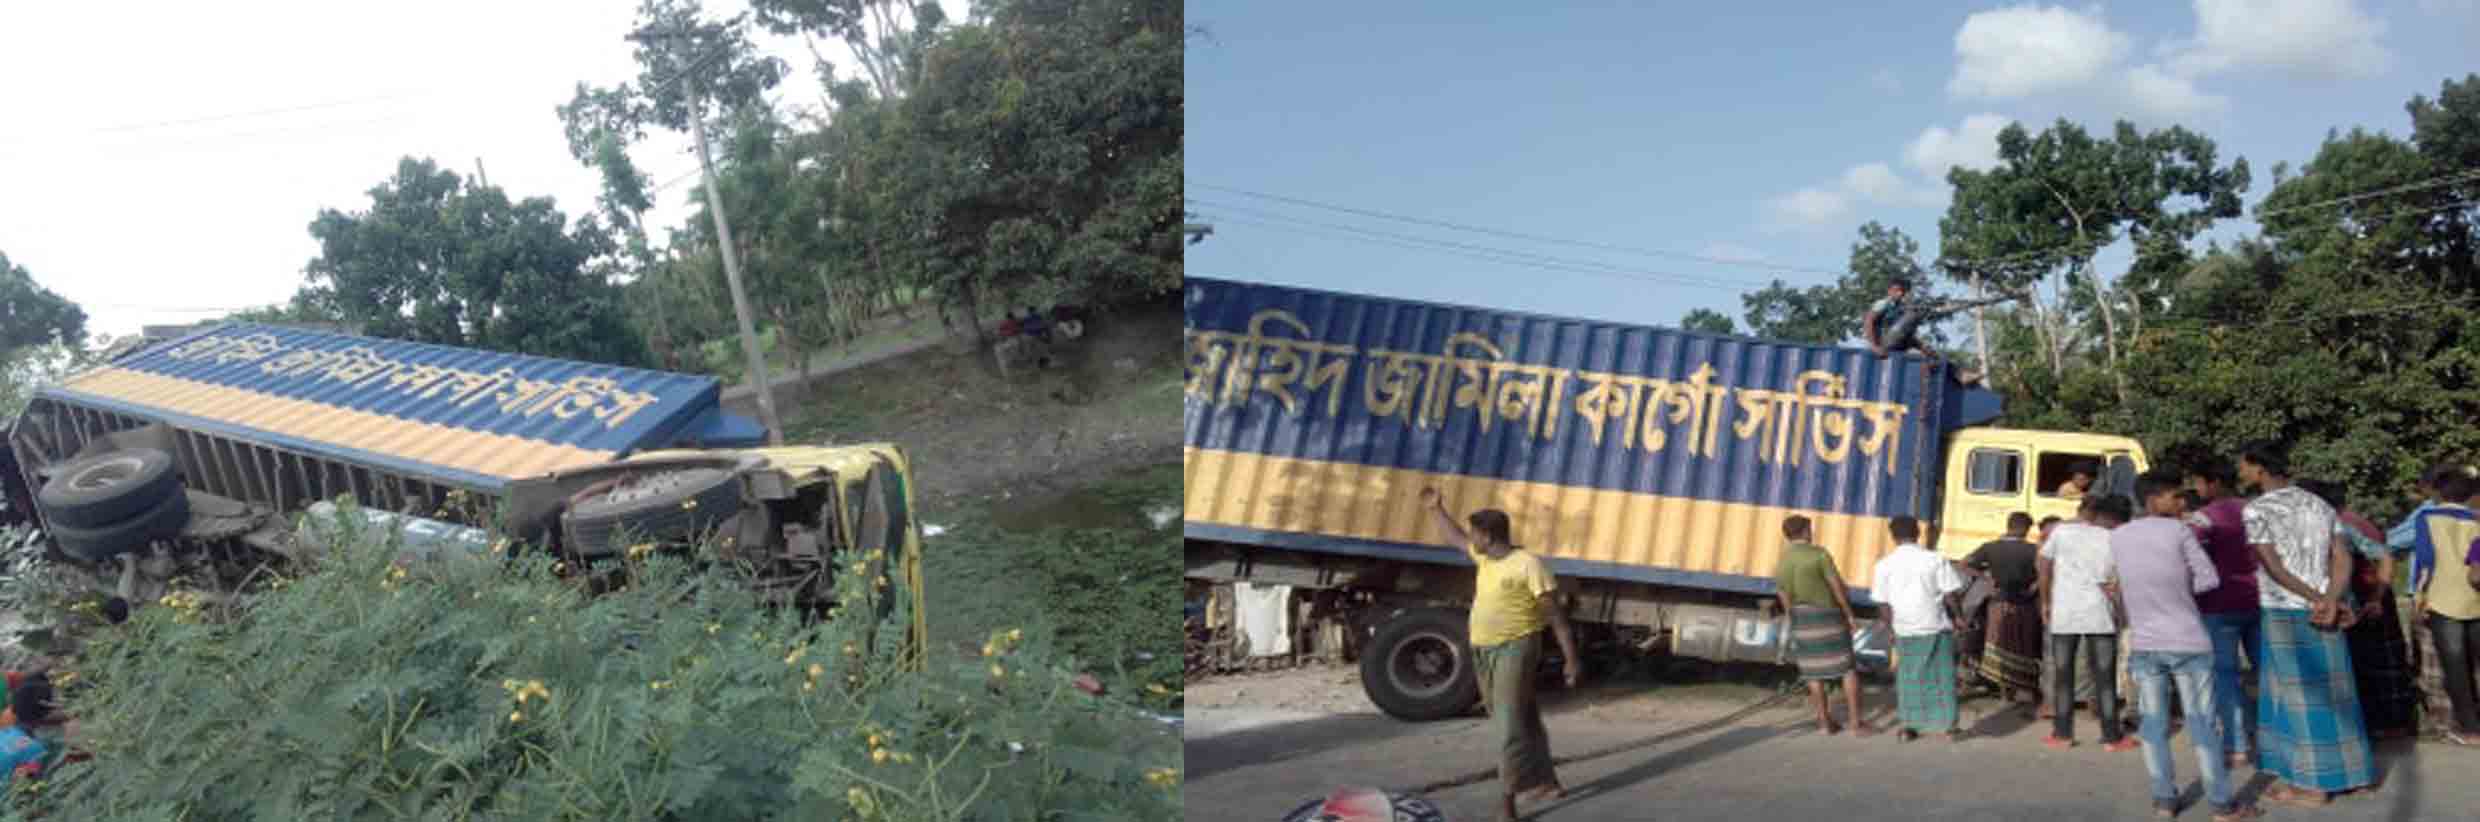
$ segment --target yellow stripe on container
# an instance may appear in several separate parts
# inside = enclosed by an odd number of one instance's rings
[[[63,387],[77,392],[247,428],[301,438],[441,467],[510,479],[532,477],[560,469],[609,461],[614,453],[406,419],[196,381],[107,366],[68,381]]]
[[[1876,560],[1892,549],[1886,518],[1514,480],[1505,480],[1190,447],[1184,450],[1185,520],[1196,523],[1387,542],[1443,545],[1443,538],[1419,504],[1420,488],[1439,487],[1457,516],[1488,506],[1507,511],[1514,523],[1516,543],[1543,556],[1615,563],[1667,570],[1771,578],[1783,542],[1781,524],[1787,515],[1802,514],[1813,520],[1817,542],[1831,552],[1848,584],[1866,588]]]

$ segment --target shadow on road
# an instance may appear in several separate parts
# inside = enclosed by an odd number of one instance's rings
[[[1234,768],[1281,762],[1343,748],[1369,745],[1412,736],[1475,734],[1487,732],[1478,705],[1469,715],[1431,722],[1408,722],[1377,713],[1349,713],[1276,723],[1200,738],[1189,738],[1185,743],[1187,771],[1191,779],[1202,779]],[[1540,694],[1546,719],[1614,704],[1642,700],[1646,695],[1647,682],[1621,681],[1569,690],[1546,685]],[[1723,718],[1654,737],[1648,744],[1708,730],[1745,719],[1757,709],[1786,703],[1777,698],[1762,701]]]

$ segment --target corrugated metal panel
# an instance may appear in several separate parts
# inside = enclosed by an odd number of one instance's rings
[[[1752,591],[1769,590],[1784,515],[1808,514],[1849,578],[1863,580],[1890,544],[1885,518],[1931,510],[1944,432],[1996,415],[1997,397],[1939,380],[1925,395],[1924,368],[1917,358],[1879,358],[1867,351],[1684,332],[1190,277],[1187,284],[1186,520],[1191,535],[1266,545],[1444,562],[1460,562],[1417,505],[1419,488],[1435,484],[1462,510],[1495,506],[1511,513],[1520,543],[1549,557],[1565,573]]]
[[[42,391],[63,402],[261,442],[302,453],[353,461],[456,486],[496,489],[507,480],[607,460],[645,448],[665,445],[687,422],[716,407],[720,384],[714,378],[249,324],[233,324],[142,351]],[[232,483],[269,499],[287,495],[278,480],[280,456],[231,454]],[[383,489],[395,496],[422,496],[425,489]]]

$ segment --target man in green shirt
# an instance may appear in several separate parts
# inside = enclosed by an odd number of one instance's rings
[[[1791,653],[1810,692],[1810,701],[1821,729],[1829,735],[1840,731],[1831,716],[1825,685],[1830,681],[1840,678],[1854,735],[1867,737],[1875,732],[1864,720],[1852,642],[1856,620],[1832,554],[1812,543],[1812,525],[1806,516],[1792,515],[1785,520],[1783,530],[1787,541],[1775,574],[1777,598],[1783,610]]]

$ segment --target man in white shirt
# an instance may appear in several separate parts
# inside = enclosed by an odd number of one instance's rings
[[[1909,515],[1891,518],[1889,531],[1898,544],[1894,551],[1876,563],[1870,593],[1884,607],[1896,637],[1895,658],[1897,671],[1899,739],[1914,740],[1923,730],[1945,733],[1951,741],[1960,737],[1956,668],[1957,643],[1946,607],[1946,597],[1964,589],[1965,581],[1949,560],[1918,545],[1921,523]]]
[[[2074,696],[2077,686],[2075,666],[2071,664],[2080,648],[2084,653],[2105,749],[2114,753],[2137,749],[2139,743],[2127,737],[2118,713],[2117,672],[2119,626],[2103,587],[2115,569],[2110,548],[2110,529],[2129,520],[2133,508],[2123,496],[2087,499],[2092,521],[2062,523],[2042,546],[2039,556],[2040,585],[2051,638],[2050,658],[2058,661],[2054,668],[2056,680],[2051,686],[2053,731],[2044,741],[2049,747],[2062,749],[2074,746]]]

